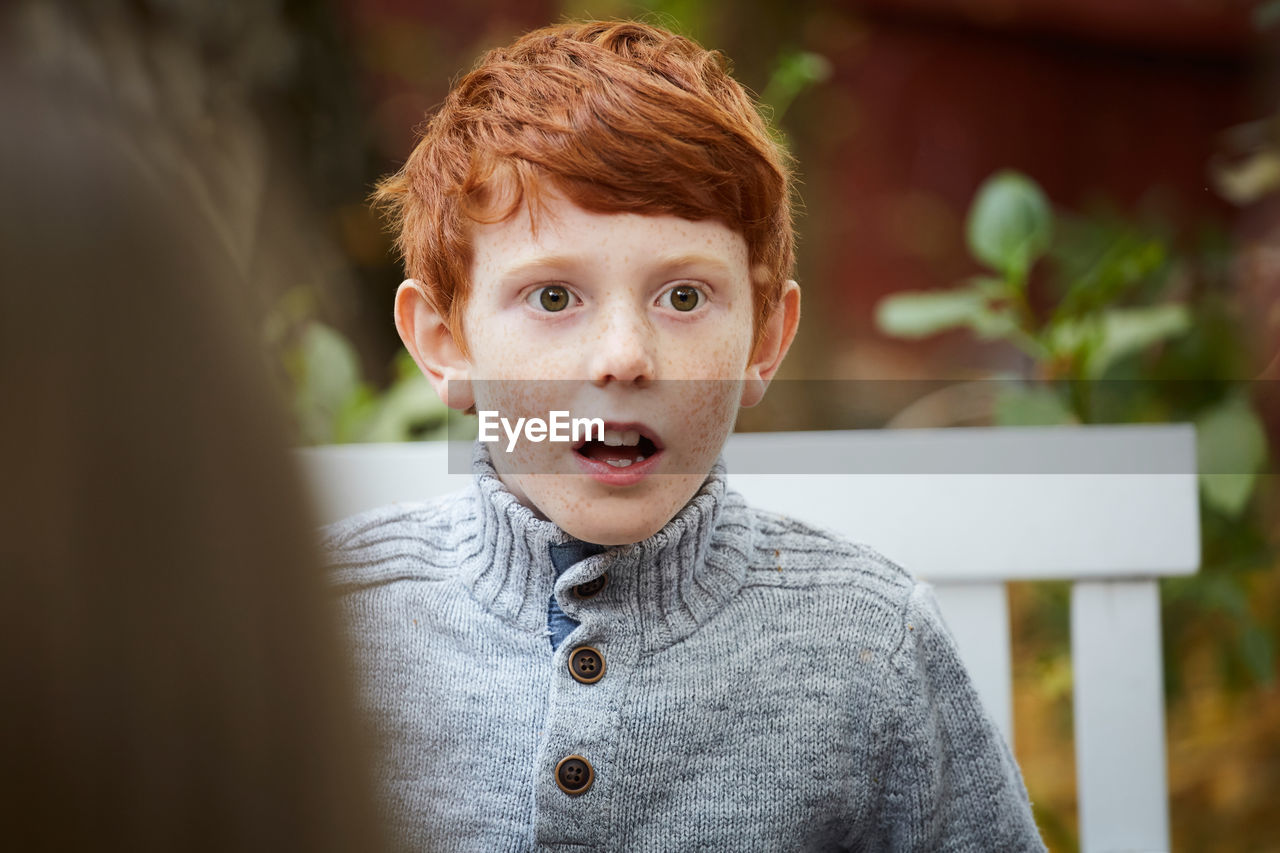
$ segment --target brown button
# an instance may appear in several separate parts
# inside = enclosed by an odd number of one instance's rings
[[[602,654],[594,648],[587,646],[580,646],[570,654],[568,665],[571,676],[580,683],[591,684],[600,680],[605,672],[605,661]]]
[[[576,796],[584,793],[592,786],[594,779],[594,769],[582,756],[572,755],[564,758],[557,764],[555,771],[556,782],[562,791],[571,796]]]
[[[580,598],[589,598],[594,596],[600,592],[605,586],[607,582],[607,574],[603,574],[596,578],[574,587],[575,594]]]

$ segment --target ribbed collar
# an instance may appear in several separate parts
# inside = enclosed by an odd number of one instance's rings
[[[751,528],[743,499],[727,488],[723,459],[718,459],[698,492],[658,533],[635,544],[614,546],[569,568],[558,580],[550,556],[550,545],[567,543],[572,538],[552,522],[538,518],[533,511],[522,505],[500,480],[491,463],[486,445],[477,442],[473,461],[474,483],[455,520],[459,546],[461,579],[479,603],[500,618],[533,633],[546,631],[548,598],[554,593],[571,616],[585,607],[606,608],[621,630],[635,630],[646,649],[660,648],[691,634],[742,587],[751,546]],[[606,589],[587,606],[570,593],[570,589],[607,572]]]

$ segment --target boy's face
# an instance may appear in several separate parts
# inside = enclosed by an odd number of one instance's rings
[[[397,298],[397,323],[405,343],[451,407],[496,411],[513,426],[519,416],[549,419],[551,410],[569,411],[572,417],[602,418],[606,426],[605,442],[534,442],[521,436],[508,453],[508,435],[500,426],[489,453],[502,480],[519,500],[579,539],[606,545],[635,542],[653,535],[687,503],[705,479],[735,421],[738,407],[757,403],[788,346],[798,320],[799,289],[790,281],[760,345],[752,354],[754,306],[746,242],[722,223],[665,216],[591,213],[550,192],[535,232],[525,209],[504,222],[474,226],[472,288],[462,317],[470,358],[462,357],[441,319],[432,312],[412,282],[406,282]]]

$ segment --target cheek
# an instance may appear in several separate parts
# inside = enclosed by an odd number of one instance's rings
[[[672,383],[668,409],[678,436],[680,459],[676,473],[706,473],[735,424],[750,347],[749,317],[733,317],[731,322],[721,323],[703,335],[672,348],[673,363],[671,375],[681,377]]]
[[[469,327],[475,331],[468,336],[472,377],[480,379],[516,378],[528,381],[562,378],[580,378],[580,370],[575,370],[574,352],[568,350],[564,345],[529,325],[515,310],[489,316]]]
[[[698,393],[698,399],[689,411],[689,434],[692,439],[690,451],[703,462],[707,462],[718,454],[725,440],[734,427],[741,393],[741,380],[719,380],[708,382],[694,382],[691,389]]]
[[[752,342],[752,332],[749,318],[730,316],[724,321],[693,330],[689,334],[673,335],[662,345],[662,356],[667,369],[665,373],[669,378],[735,380],[742,378],[749,359]]]
[[[665,383],[662,404],[665,408],[663,424],[666,429],[666,444],[670,455],[666,471],[673,474],[705,474],[720,451],[725,440],[734,427],[742,385],[741,380],[705,379],[685,379]]]
[[[510,333],[509,323],[491,307],[481,304],[471,304],[465,319],[465,328],[474,378],[492,378],[508,375],[502,368],[515,360],[517,354],[514,340]]]

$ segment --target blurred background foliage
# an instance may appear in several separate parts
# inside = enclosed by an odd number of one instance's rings
[[[898,390],[855,411],[816,382],[796,382],[742,417],[741,429],[1191,421],[1199,428],[1205,566],[1197,576],[1163,584],[1173,846],[1178,850],[1280,851],[1280,818],[1272,804],[1280,779],[1278,500],[1274,471],[1280,418],[1280,183],[1278,0],[1129,0],[766,0],[746,6],[721,0],[484,0],[271,0],[244,4],[181,0],[105,0],[92,4],[20,0],[8,9],[21,66],[54,79],[72,80],[132,117],[139,132],[124,140],[160,179],[194,187],[213,230],[245,272],[244,301],[265,312],[264,363],[293,407],[299,444],[439,438],[445,412],[395,338],[390,312],[401,269],[366,199],[374,181],[403,163],[420,123],[482,51],[561,17],[646,17],[724,51],[797,157],[801,204],[798,278],[805,290],[805,321],[782,378],[873,381]],[[1076,848],[1067,590],[1062,584],[1012,584],[1017,750],[1041,827],[1054,851]],[[900,390],[923,378],[931,391],[904,404]]]
[[[1211,649],[1221,698],[1227,703],[1275,693],[1277,622],[1274,611],[1250,599],[1275,600],[1277,548],[1263,512],[1275,503],[1260,475],[1272,451],[1254,396],[1264,396],[1275,382],[1251,378],[1242,324],[1229,298],[1230,237],[1216,229],[1185,242],[1167,222],[1134,220],[1107,209],[1084,215],[1053,211],[1043,190],[1027,176],[1007,171],[992,176],[978,190],[967,219],[967,246],[985,272],[950,288],[893,294],[879,303],[876,320],[885,333],[912,340],[959,328],[980,339],[1004,341],[1025,356],[1024,374],[999,378],[988,395],[991,423],[1012,426],[1106,423],[1193,422],[1197,428],[1204,563],[1199,574],[1162,581],[1165,681],[1173,732],[1188,724],[1183,714],[1198,701],[1187,678],[1205,678],[1186,669]],[[1069,583],[1015,584],[1014,598],[1024,646],[1019,664],[1035,668],[1042,692],[1038,701],[1054,705],[1059,731],[1070,730]],[[1222,849],[1212,832],[1190,822],[1184,841],[1198,836],[1195,849]],[[1226,773],[1244,774],[1238,796],[1247,801],[1265,781],[1237,766]],[[1069,824],[1056,813],[1047,828],[1063,847],[1075,842]],[[1188,784],[1188,767],[1174,766],[1174,785],[1214,785],[1205,778]],[[1254,736],[1274,750],[1275,732],[1254,731]],[[1041,292],[1032,294],[1032,271],[1046,273],[1036,281]]]

